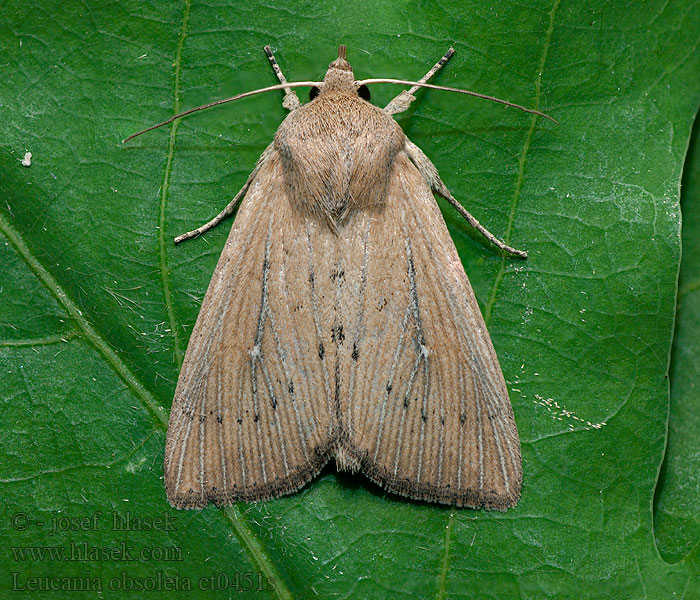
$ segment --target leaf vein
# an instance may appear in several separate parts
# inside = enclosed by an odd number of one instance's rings
[[[181,366],[183,358],[183,353],[180,347],[180,340],[172,303],[172,297],[168,277],[168,263],[165,242],[166,210],[167,199],[175,150],[175,143],[179,120],[178,118],[171,124],[165,168],[161,190],[159,213],[158,239],[160,262],[160,268],[164,299],[171,331],[173,336],[174,350],[174,355],[177,365]],[[191,4],[191,0],[186,0],[185,5],[182,26],[180,31],[174,64],[175,73],[173,110],[175,115],[180,112],[180,87],[182,52],[187,32]]]
[[[517,180],[511,203],[511,207],[506,232],[503,239],[509,246],[517,206],[524,178],[524,171],[526,162],[537,120],[537,115],[532,115],[531,122],[520,158]],[[538,111],[540,104],[542,75],[554,27],[555,16],[560,0],[555,0],[549,15],[550,20],[535,83],[535,94],[534,109]],[[485,306],[484,319],[487,325],[490,321],[492,310],[496,300],[499,288],[505,272],[506,255],[501,256],[500,267],[495,280],[490,297]]]
[[[110,345],[95,329],[86,318],[76,304],[58,282],[32,253],[22,237],[11,225],[4,216],[0,214],[0,230],[6,237],[30,269],[71,316],[84,335],[103,356],[126,385],[142,403],[164,430],[167,426],[167,420],[161,408],[150,393],[145,389]]]

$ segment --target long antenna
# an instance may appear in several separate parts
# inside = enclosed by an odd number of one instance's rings
[[[135,133],[124,139],[122,144],[142,134],[168,124],[181,117],[253,95],[281,89],[284,90],[296,87],[322,87],[323,82],[304,81],[300,82],[285,82],[284,83],[239,94],[228,98],[215,101],[182,112],[162,122]],[[414,86],[465,94],[492,101],[519,109],[525,112],[541,116],[559,124],[554,118],[542,112],[491,96],[467,90],[407,80],[395,79],[382,79],[378,78],[356,81],[357,86],[378,83],[385,83]],[[339,57],[342,53],[342,45],[339,51]]]
[[[448,87],[425,83],[406,80],[394,79],[366,79],[355,82],[358,86],[377,83],[385,83],[405,85],[411,85],[415,87],[420,87],[460,93],[500,103],[512,107],[517,108],[528,113],[535,114],[546,118],[557,124],[560,124],[555,119],[548,115],[539,111],[533,109],[529,109],[523,106],[491,96],[463,89]]]
[[[304,82],[288,82],[251,91],[239,94],[229,98],[219,100],[184,111],[164,121],[133,134],[124,139],[122,144],[142,134],[170,123],[177,119],[192,113],[208,109],[212,107],[237,100],[246,97],[265,92],[296,87],[317,87],[322,85],[322,82],[315,82],[308,81]]]

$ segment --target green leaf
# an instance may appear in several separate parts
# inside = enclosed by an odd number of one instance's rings
[[[700,121],[696,120],[683,176],[682,195],[683,225],[682,230],[683,256],[679,278],[676,328],[671,356],[671,408],[668,446],[655,498],[655,533],[661,555],[670,562],[677,562],[689,553],[700,537],[700,439],[697,434],[700,429],[700,315]]]
[[[103,587],[105,597],[171,597],[173,587],[194,589],[190,597],[351,598],[693,598],[700,594],[697,534],[658,533],[670,556],[690,555],[672,566],[659,558],[654,539],[652,500],[664,452],[668,412],[667,370],[673,330],[680,246],[679,184],[693,116],[700,100],[698,2],[589,3],[410,3],[258,2],[170,3],[10,2],[3,8],[0,149],[0,370],[2,377],[0,448],[2,592],[56,584],[52,597],[76,597],[64,586]],[[270,93],[197,115],[123,145],[126,135],[200,103],[276,83],[261,48],[269,42],[289,80],[320,78],[342,42],[358,77],[418,78],[453,44],[457,51],[435,82],[495,95],[551,114],[559,125],[496,104],[428,90],[397,121],[437,166],[454,195],[495,234],[531,253],[526,263],[499,257],[445,204],[442,210],[481,304],[509,387],[522,442],[525,479],[521,503],[505,513],[455,509],[388,496],[360,476],[338,475],[331,466],[301,492],[275,501],[220,510],[174,511],[166,503],[162,482],[162,460],[167,416],[186,344],[229,225],[223,225],[203,238],[174,248],[171,238],[211,218],[235,195],[284,116],[280,94]],[[372,89],[374,102],[383,106],[399,89],[385,84]],[[27,150],[33,153],[30,168],[19,162]]]

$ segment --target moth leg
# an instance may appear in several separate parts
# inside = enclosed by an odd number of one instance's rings
[[[407,90],[403,91],[393,99],[387,105],[383,110],[389,114],[396,114],[404,111],[408,109],[411,103],[416,98],[412,95],[419,89],[419,86],[414,86]],[[425,83],[431,79],[435,74],[449,59],[455,52],[454,48],[450,47],[440,60],[418,81],[421,83]]]
[[[300,107],[301,103],[295,91],[290,88],[284,88],[285,96],[283,102],[283,107],[289,110],[290,112]],[[265,52],[275,73],[281,84],[286,84],[287,81],[280,68],[269,45],[264,46]]]
[[[210,221],[196,229],[180,235],[174,238],[174,243],[178,244],[183,241],[196,237],[212,229],[227,217],[232,214],[237,206],[245,195],[263,163],[268,159],[273,150],[273,144],[270,144],[264,151],[258,160],[254,169],[249,176],[243,187],[222,211]]]
[[[454,198],[440,178],[437,169],[419,147],[407,139],[405,149],[409,157],[430,186],[433,192],[446,199],[474,229],[478,231],[494,245],[502,251],[514,256],[521,258],[527,258],[527,252],[522,250],[518,250],[509,246],[495,236],[482,225]]]

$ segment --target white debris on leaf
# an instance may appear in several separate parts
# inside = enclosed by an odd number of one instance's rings
[[[30,167],[31,165],[32,153],[30,152],[26,152],[21,162],[21,164],[25,167]]]
[[[545,398],[535,393],[535,403],[540,405],[546,407],[551,414],[553,419],[561,421],[570,420],[568,424],[571,431],[575,429],[575,421],[582,425],[584,430],[599,429],[608,424],[604,421],[595,423],[578,416],[571,411],[562,406],[555,400],[551,398]]]

